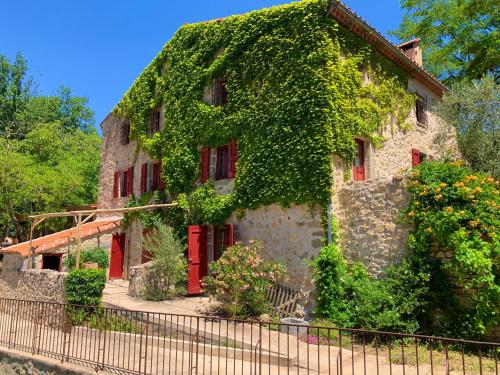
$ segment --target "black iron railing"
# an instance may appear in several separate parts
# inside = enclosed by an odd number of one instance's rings
[[[319,326],[236,320],[216,317],[194,316],[123,310],[111,308],[96,308],[52,303],[6,299],[0,299],[0,345],[81,365],[92,367],[96,370],[119,374],[246,374],[250,375],[311,374],[365,374],[369,375],[428,374],[498,374],[497,356],[499,343],[471,341],[446,338]]]

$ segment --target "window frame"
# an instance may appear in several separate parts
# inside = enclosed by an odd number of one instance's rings
[[[148,130],[148,136],[150,137],[161,130],[161,107],[156,107],[150,111],[149,117]]]
[[[415,115],[418,126],[419,124],[422,128],[427,126],[427,117],[426,112],[427,106],[426,101],[424,97],[418,94],[416,94],[417,98],[415,104]]]
[[[355,138],[355,140],[357,147],[357,153],[354,155],[352,169],[353,181],[366,181],[366,143],[363,139]],[[359,154],[359,160],[361,161],[360,166],[356,166],[356,158]]]
[[[218,77],[212,80],[212,104],[215,106],[223,106],[227,104],[227,87],[226,89],[227,80],[223,75],[222,77]]]
[[[215,179],[220,180],[230,178],[230,158],[229,145],[227,144],[222,146],[217,147],[216,162],[216,168]]]

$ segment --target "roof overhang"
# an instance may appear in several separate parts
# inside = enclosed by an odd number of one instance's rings
[[[328,11],[328,15],[344,26],[348,28],[368,42],[380,53],[392,61],[413,77],[435,93],[441,96],[447,91],[447,87],[431,74],[416,64],[409,58],[396,46],[388,40],[379,32],[372,27],[353,11],[337,0],[333,0]]]

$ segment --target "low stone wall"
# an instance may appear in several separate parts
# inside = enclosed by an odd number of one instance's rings
[[[65,292],[65,280],[67,273],[58,272],[50,270],[31,269],[29,270],[23,270],[19,271],[19,277],[16,284],[12,284],[11,280],[8,282],[3,279],[3,273],[0,285],[0,298],[7,298],[40,301],[48,302],[63,303],[66,301]]]
[[[400,211],[407,205],[409,197],[403,185],[402,177],[387,178],[362,181],[352,181],[347,183],[338,191],[333,200],[333,206],[334,214],[339,223],[341,231],[341,246],[347,258],[351,261],[360,261],[367,266],[371,274],[379,274],[389,265],[401,260],[407,251],[407,241],[411,226],[399,222]]]

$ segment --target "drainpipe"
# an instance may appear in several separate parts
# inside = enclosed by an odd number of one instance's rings
[[[327,244],[331,244],[332,242],[332,203],[331,198],[329,204],[328,202],[327,211],[328,216],[327,233]]]

